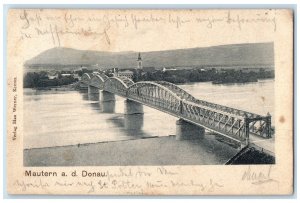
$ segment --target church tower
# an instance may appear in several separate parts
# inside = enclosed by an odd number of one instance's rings
[[[137,69],[141,69],[140,70],[143,68],[142,65],[142,60],[140,52],[139,51],[137,62]]]

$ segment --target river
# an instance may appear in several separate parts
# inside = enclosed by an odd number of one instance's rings
[[[116,103],[108,103],[104,106],[99,102],[97,97],[88,95],[87,92],[71,91],[58,91],[52,90],[48,91],[24,89],[24,149],[71,145],[111,141],[134,139],[138,139],[142,137],[162,136],[175,135],[176,123],[177,118],[144,105],[144,115],[124,116],[124,98],[116,97]],[[215,103],[232,107],[260,114],[265,115],[269,112],[272,116],[272,124],[274,116],[274,80],[262,80],[256,83],[238,84],[212,84],[211,82],[183,84],[179,86],[197,98]]]

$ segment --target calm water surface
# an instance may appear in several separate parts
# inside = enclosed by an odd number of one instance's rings
[[[77,91],[43,91],[28,89],[24,89],[24,148],[34,148],[60,146],[108,141],[135,139],[143,137],[175,135],[176,123],[177,118],[145,106],[143,115],[124,115],[124,99],[116,96],[116,102],[99,103],[97,96]],[[193,95],[197,98],[216,103],[241,109],[264,115],[269,111],[274,118],[274,80],[264,80],[256,83],[216,85],[209,83],[195,83],[179,85],[184,89]]]

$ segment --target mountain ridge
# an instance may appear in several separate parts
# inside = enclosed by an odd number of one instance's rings
[[[257,64],[266,65],[274,65],[274,50],[273,43],[251,43],[249,44],[239,44],[223,45],[207,47],[199,47],[184,49],[178,49],[158,51],[141,52],[144,67],[178,67],[214,65],[234,66],[239,65],[253,65]],[[27,67],[41,66],[50,67],[59,66],[86,65],[88,66],[97,64],[101,67],[106,68],[118,67],[119,68],[132,68],[136,67],[136,63],[138,52],[131,51],[119,52],[92,51],[90,50],[79,50],[71,48],[58,47],[56,48],[49,49],[43,52],[29,60],[26,61],[24,65]]]

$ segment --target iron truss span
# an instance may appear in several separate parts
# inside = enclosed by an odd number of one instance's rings
[[[140,103],[170,114],[183,119],[191,123],[198,125],[216,133],[246,144],[248,144],[249,136],[257,136],[267,138],[271,138],[271,117],[269,114],[264,116],[241,110],[213,103],[198,99],[176,85],[165,81],[146,81],[134,83],[133,81],[125,77],[108,77],[102,73],[97,73],[89,74],[85,73],[82,77],[80,82],[87,85],[109,92]]]

